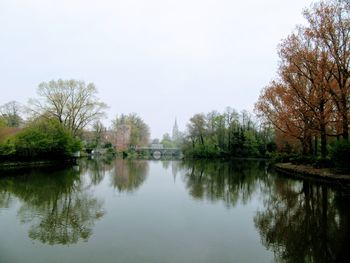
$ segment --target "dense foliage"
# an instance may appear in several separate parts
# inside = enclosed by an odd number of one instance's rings
[[[331,147],[331,159],[335,165],[336,169],[340,172],[350,172],[350,141],[346,140],[342,140],[337,142]]]
[[[183,149],[186,156],[197,158],[230,157],[261,157],[274,150],[274,140],[272,130],[268,127],[260,127],[254,122],[252,117],[248,112],[244,111],[240,114],[234,110],[229,108],[223,113],[213,111],[207,114],[197,114],[193,116],[187,126],[187,134]]]
[[[105,136],[105,129],[99,120],[104,114],[104,110],[107,106],[96,97],[97,90],[92,82],[86,85],[84,81],[70,80],[60,80],[40,83],[38,87],[38,98],[30,100],[30,105],[26,111],[28,117],[25,121],[19,113],[24,113],[24,107],[20,106],[17,102],[13,101],[0,106],[0,159],[4,160],[33,159],[54,159],[69,158],[81,148],[81,142],[85,130],[89,124],[94,123],[94,147],[106,142],[102,140]]]
[[[350,95],[350,32],[349,28],[350,14],[350,5],[343,1],[328,0],[316,3],[303,12],[307,22],[304,26],[299,26],[296,31],[283,41],[279,47],[280,65],[277,78],[264,88],[256,105],[257,113],[267,122],[273,124],[276,130],[276,141],[279,150],[300,153],[306,156],[319,156],[326,161],[329,156],[329,146],[335,138],[349,141]],[[332,159],[343,158],[342,154],[337,156],[333,154]]]
[[[46,159],[66,158],[72,156],[72,154],[80,149],[80,141],[71,135],[71,133],[60,123],[55,119],[51,119],[41,118],[30,123],[20,131],[14,135],[8,138],[0,144],[0,154],[2,158],[11,158],[15,157],[21,159],[35,158]]]

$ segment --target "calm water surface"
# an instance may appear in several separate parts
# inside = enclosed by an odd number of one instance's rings
[[[117,160],[83,160],[78,166],[66,169],[50,168],[12,173],[1,171],[0,188],[0,262],[10,263],[15,262],[85,262],[242,262],[346,262],[350,257],[350,191],[342,187],[335,187],[308,181],[294,179],[275,174],[267,170],[265,163],[256,161],[209,162],[151,161]]]

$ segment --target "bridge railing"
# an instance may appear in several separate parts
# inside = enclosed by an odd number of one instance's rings
[[[135,148],[136,152],[138,150],[172,150],[176,151],[181,149],[176,147],[168,148],[164,148],[166,147],[162,148],[158,148],[146,147],[137,147]]]

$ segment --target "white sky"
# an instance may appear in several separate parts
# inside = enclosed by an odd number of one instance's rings
[[[161,138],[163,133],[170,132],[176,116],[182,131],[192,114],[214,110],[223,111],[227,105],[238,110],[252,110],[261,90],[275,76],[278,60],[276,51],[279,41],[292,32],[296,25],[304,22],[301,13],[303,8],[308,7],[311,1],[305,0],[255,0],[245,1],[223,0],[34,0],[0,0],[0,105],[12,100],[26,103],[30,97],[35,97],[37,85],[41,82],[59,78],[66,79],[72,78],[94,83],[99,91],[99,97],[110,106],[107,114],[111,120],[116,114],[134,112],[138,113],[151,128],[152,136]]]

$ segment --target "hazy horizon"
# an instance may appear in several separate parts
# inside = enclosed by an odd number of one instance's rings
[[[94,83],[99,91],[98,97],[109,105],[107,125],[117,114],[136,112],[151,127],[151,138],[161,138],[164,133],[170,133],[176,117],[180,130],[184,130],[187,122],[193,114],[215,110],[222,111],[228,106],[240,111],[245,109],[252,111],[261,89],[274,78],[278,62],[277,47],[281,40],[287,37],[297,25],[303,22],[301,11],[310,5],[310,0],[284,1],[272,0],[264,1],[190,0],[166,0],[90,1],[1,0],[0,4],[1,40],[2,45],[0,67],[2,76],[0,105],[13,100],[25,104],[29,98],[36,97],[36,89],[39,83],[59,79],[74,79]]]

